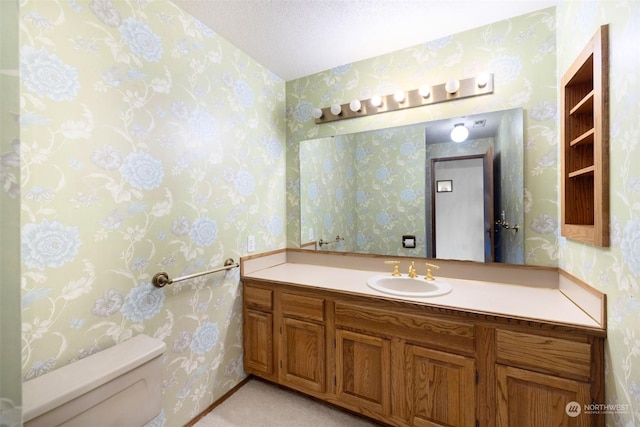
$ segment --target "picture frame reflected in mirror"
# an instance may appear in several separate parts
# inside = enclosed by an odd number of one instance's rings
[[[437,191],[438,193],[445,192],[451,192],[453,191],[453,187],[452,180],[440,180],[438,181],[437,182]]]

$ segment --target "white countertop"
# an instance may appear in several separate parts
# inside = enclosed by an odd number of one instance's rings
[[[452,291],[446,295],[431,297],[403,297],[383,293],[369,287],[366,283],[367,278],[377,275],[390,274],[389,271],[373,271],[331,267],[308,264],[285,263],[249,273],[244,277],[325,289],[413,302],[449,308],[458,309],[558,323],[572,324],[596,328],[602,328],[599,324],[563,294],[559,289],[555,289],[456,279],[437,276],[451,284]]]

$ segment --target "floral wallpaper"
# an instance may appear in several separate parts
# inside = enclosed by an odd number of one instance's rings
[[[159,293],[148,285],[153,273],[166,269],[172,277],[218,266],[226,257],[246,254],[246,234],[255,235],[258,251],[301,244],[299,141],[486,111],[522,107],[524,112],[524,215],[525,263],[558,266],[608,294],[608,335],[606,343],[606,402],[623,404],[627,410],[606,416],[607,425],[630,427],[640,424],[640,194],[639,55],[632,55],[640,38],[640,6],[636,0],[560,2],[559,6],[517,17],[285,83],[168,1],[21,1],[18,13],[1,1],[3,48],[0,170],[2,206],[2,354],[1,399],[6,397],[7,371],[5,320],[20,318],[7,301],[18,286],[5,276],[10,251],[22,257],[23,378],[39,375],[141,332],[163,339],[168,346],[163,377],[163,412],[151,425],[182,425],[241,379],[240,296],[237,270],[176,284]],[[559,237],[558,80],[601,23],[611,25],[610,80],[611,248],[597,248]],[[474,75],[483,70],[494,72],[497,91],[492,95],[316,126],[311,118],[312,107],[419,87],[425,79],[434,84]],[[15,16],[21,34],[14,64],[7,64],[5,40],[17,40],[5,22]],[[16,215],[21,212],[22,249],[16,236],[6,235],[5,219]],[[20,88],[13,101],[4,95],[11,86]],[[19,137],[21,160],[16,165]],[[22,82],[15,85],[19,66]]]
[[[521,226],[524,222],[523,166],[524,146],[522,139],[522,134],[518,130],[524,128],[522,109],[513,109],[504,114],[500,123],[495,142],[496,158],[495,162],[499,162],[499,167],[494,166],[499,172],[494,175],[494,180],[500,180],[500,190],[494,193],[496,217],[501,217],[504,210],[504,219],[512,228],[516,225]],[[511,264],[524,264],[524,233],[510,229],[496,227],[495,235],[496,241],[496,260]]]
[[[522,228],[524,239],[524,263],[534,265],[556,266],[558,261],[558,222],[557,107],[557,84],[555,72],[548,72],[556,69],[555,8],[550,8],[496,23],[369,59],[337,67],[330,70],[287,82],[287,246],[299,247],[300,226],[299,147],[300,141],[410,124],[481,112],[522,108],[524,112],[524,213]],[[483,71],[494,73],[495,92],[490,95],[408,109],[350,120],[345,120],[316,125],[311,116],[313,106],[325,107],[333,103],[344,103],[355,98],[367,99],[376,94],[389,94],[398,89],[415,89],[424,83],[439,84],[453,78],[469,78]]]
[[[241,291],[238,269],[193,279],[158,290],[150,283],[154,273],[165,271],[173,278],[222,266],[225,258],[246,255],[248,235],[254,235],[258,252],[285,247],[285,85],[283,81],[170,2],[97,0],[51,1],[21,1],[19,23],[21,176],[22,346],[22,379],[28,380],[142,333],[161,339],[168,345],[163,361],[163,412],[150,425],[183,425],[242,380]]]
[[[417,127],[406,127],[398,129],[367,132],[303,141],[300,145],[300,171],[302,230],[301,238],[304,242],[310,227],[322,230],[318,238],[331,241],[339,234],[344,239],[336,243],[323,246],[322,250],[400,255],[425,254],[424,219],[424,132]],[[418,242],[416,249],[403,249],[401,237],[405,234],[415,234]]]
[[[610,248],[600,248],[563,238],[559,239],[559,266],[607,294],[607,319],[608,333],[605,352],[606,403],[624,405],[621,410],[607,415],[607,425],[630,427],[640,425],[640,124],[637,119],[640,115],[640,58],[628,52],[636,52],[640,35],[640,3],[636,1],[609,2],[602,1],[563,2],[558,9],[558,62],[557,73],[560,78],[601,25],[609,24],[609,33],[610,169]]]
[[[309,166],[301,169],[300,182],[301,200],[305,201],[301,206],[301,223],[303,224],[300,238],[302,242],[321,241],[334,242],[317,248],[323,250],[355,252],[353,231],[355,227],[355,198],[356,184],[354,174],[355,161],[354,156],[355,150],[340,136],[306,141],[300,145],[300,157],[301,163]],[[343,240],[335,241],[338,234]]]
[[[19,425],[21,420],[21,383],[20,334],[21,336],[19,247],[20,222],[20,190],[19,123],[17,119],[19,110],[18,47],[18,3],[0,1],[0,29],[1,33],[0,64],[0,273],[0,425]]]
[[[424,130],[419,127],[403,127],[399,129],[357,133],[349,137],[355,141],[356,175],[357,190],[356,195],[356,252],[396,255],[420,256],[425,254],[425,205],[424,190],[425,184],[424,167],[425,157]],[[416,248],[402,248],[402,235],[416,235]]]

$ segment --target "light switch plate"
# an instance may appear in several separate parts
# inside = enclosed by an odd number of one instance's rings
[[[255,238],[253,235],[249,235],[247,239],[247,251],[250,252],[255,252],[256,248]]]

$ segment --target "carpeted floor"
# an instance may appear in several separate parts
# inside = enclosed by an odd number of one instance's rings
[[[194,427],[340,427],[370,427],[379,425],[369,420],[363,419],[321,403],[297,393],[285,390],[271,384],[255,379],[251,379],[235,393],[194,425]]]

